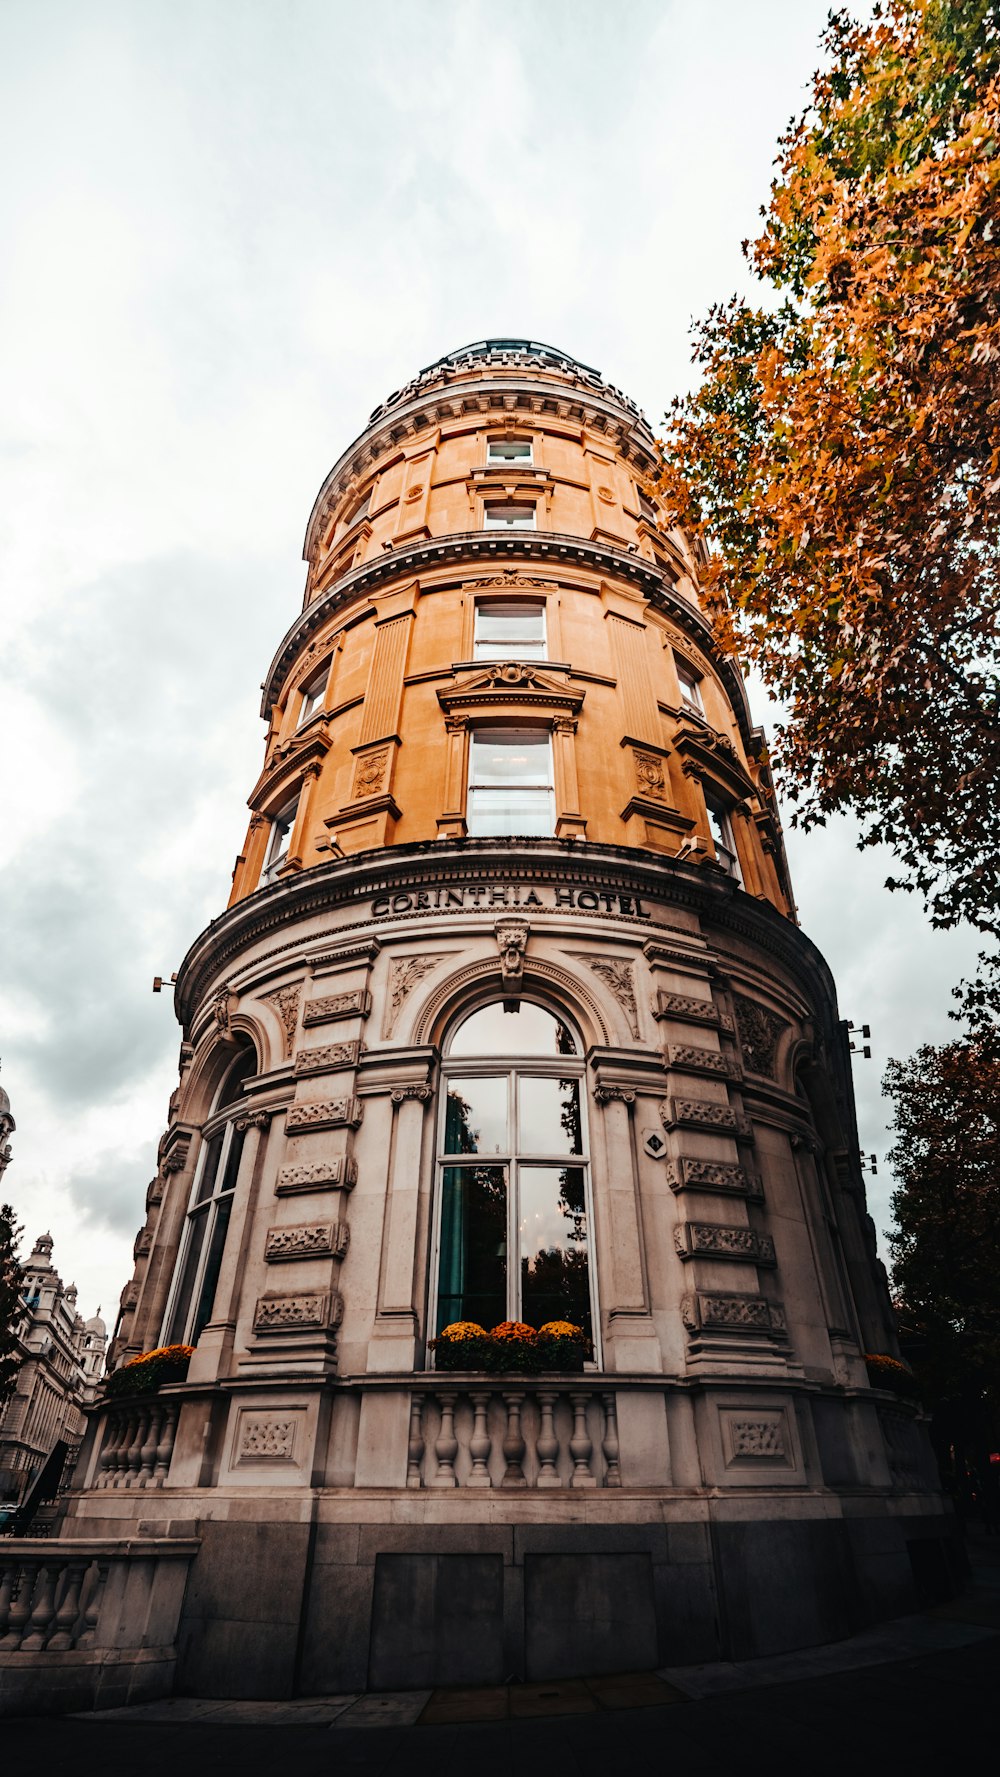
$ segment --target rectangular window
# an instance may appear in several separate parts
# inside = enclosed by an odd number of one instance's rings
[[[487,464],[510,463],[531,466],[533,459],[533,447],[531,441],[496,437],[487,439]]]
[[[273,881],[288,855],[289,843],[296,816],[298,804],[298,796],[272,819],[270,837],[265,861],[260,880],[262,886]]]
[[[534,505],[517,505],[505,502],[489,502],[484,505],[484,530],[535,529],[536,514]]]
[[[555,813],[550,736],[537,730],[495,729],[472,732],[466,831],[473,836],[548,836],[554,833]]]
[[[325,691],[328,672],[328,666],[324,665],[323,669],[312,677],[301,689],[297,727],[303,726],[321,707]]]
[[[714,843],[717,861],[738,881],[742,880],[728,811],[722,803],[715,799],[706,796],[706,804],[710,829]]]
[[[546,657],[545,607],[543,603],[525,600],[477,602],[475,617],[474,658],[489,660],[522,660],[536,658],[542,659]]]
[[[703,716],[704,710],[699,677],[687,663],[676,656],[675,661],[681,696],[682,704],[694,713]]]
[[[654,504],[648,496],[640,491],[638,497],[640,512],[643,517],[648,521],[654,525],[657,521],[657,510]]]

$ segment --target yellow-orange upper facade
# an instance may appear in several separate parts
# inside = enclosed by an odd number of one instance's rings
[[[264,770],[250,797],[251,826],[234,875],[233,902],[340,855],[386,845],[462,837],[543,836],[634,847],[723,869],[751,893],[792,911],[780,834],[760,730],[752,729],[743,688],[732,662],[718,655],[698,603],[698,560],[683,535],[658,529],[653,436],[634,403],[577,361],[529,341],[488,341],[445,357],[374,412],[368,428],[329,474],[311,514],[305,548],[308,571],[303,611],[282,642],[265,683],[263,712],[269,723]]]

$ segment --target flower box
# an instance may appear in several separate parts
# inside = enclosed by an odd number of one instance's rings
[[[130,1360],[106,1379],[105,1396],[109,1399],[154,1393],[163,1385],[185,1380],[194,1347],[175,1345],[156,1349]]]
[[[529,1375],[581,1373],[592,1348],[583,1330],[567,1322],[549,1323],[537,1331],[523,1323],[503,1323],[489,1332],[473,1323],[461,1322],[445,1329],[430,1345],[435,1355],[435,1367],[438,1372]]]

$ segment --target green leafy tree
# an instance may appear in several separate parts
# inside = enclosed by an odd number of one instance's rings
[[[890,1233],[894,1290],[904,1352],[912,1363],[937,1423],[939,1451],[953,1445],[973,1461],[1000,1430],[1000,1064],[988,1044],[954,1043],[942,1046],[925,1045],[907,1062],[890,1061],[882,1086],[892,1100],[895,1143],[887,1158],[899,1185],[892,1198],[894,1225]]]
[[[861,844],[893,847],[900,869],[888,885],[919,891],[937,927],[966,921],[995,938],[1000,932],[1000,856],[995,839],[995,788],[1000,772],[1000,17],[994,0],[885,0],[864,24],[842,11],[831,15],[809,107],[783,137],[761,236],[743,247],[753,271],[774,292],[761,307],[736,298],[713,309],[695,333],[701,386],[668,415],[660,489],[669,516],[707,544],[705,594],[722,645],[748,658],[784,705],[775,758],[797,822],[807,827],[848,809],[861,818]],[[1000,1007],[995,960],[965,1004],[988,1020]]]
[[[22,1231],[9,1204],[0,1207],[0,1412],[13,1392],[21,1363],[15,1334],[22,1307],[23,1270],[18,1261],[18,1244]]]

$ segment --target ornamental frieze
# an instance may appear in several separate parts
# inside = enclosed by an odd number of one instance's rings
[[[284,1295],[266,1295],[258,1298],[254,1318],[254,1330],[258,1332],[294,1332],[299,1330],[316,1328],[327,1329],[339,1326],[343,1313],[343,1302],[338,1292]]]
[[[357,1066],[362,1045],[359,1039],[301,1050],[296,1054],[293,1071],[296,1077],[332,1072]]]
[[[318,1257],[343,1258],[349,1242],[349,1230],[346,1223],[338,1222],[270,1228],[266,1236],[265,1257],[269,1263],[281,1262]]]
[[[665,1058],[670,1068],[683,1071],[727,1078],[737,1078],[740,1070],[732,1057],[716,1050],[694,1045],[670,1044],[665,1049]]]
[[[702,1256],[755,1264],[759,1266],[774,1266],[775,1252],[772,1237],[745,1226],[730,1226],[714,1224],[687,1223],[676,1226],[674,1230],[675,1248],[684,1261]]]
[[[752,1129],[749,1119],[728,1105],[707,1099],[670,1097],[661,1104],[661,1117],[665,1127],[688,1126],[730,1134],[744,1140],[753,1140]]]
[[[675,1193],[687,1190],[704,1191],[740,1197],[758,1201],[763,1199],[763,1188],[760,1178],[737,1164],[718,1162],[682,1155],[671,1161],[668,1168],[668,1182]]]
[[[724,1029],[732,1029],[732,1022],[726,1015],[722,1014],[711,999],[660,990],[652,998],[653,1017],[659,1019],[671,1018],[683,1022],[701,1023]]]
[[[277,1195],[334,1190],[351,1191],[357,1181],[357,1163],[352,1157],[339,1156],[327,1160],[283,1166],[279,1173],[275,1188]]]
[[[289,1110],[286,1121],[286,1133],[294,1135],[314,1130],[344,1126],[357,1127],[362,1122],[364,1107],[360,1100],[352,1096],[328,1100],[306,1101],[292,1106]]]
[[[314,998],[305,1003],[302,1022],[305,1027],[355,1016],[367,1018],[371,1010],[372,1001],[370,992],[366,988]]]
[[[728,1330],[765,1334],[784,1333],[786,1329],[784,1306],[757,1295],[741,1294],[724,1294],[697,1291],[684,1298],[681,1317],[689,1331],[710,1330]]]

